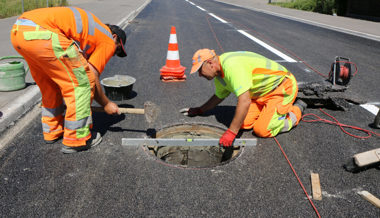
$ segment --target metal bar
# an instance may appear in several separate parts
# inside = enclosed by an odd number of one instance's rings
[[[125,146],[219,146],[219,139],[215,139],[191,138],[156,138],[152,139],[132,138],[122,138],[122,145]],[[240,139],[235,139],[233,146],[256,146],[257,142],[256,138],[243,139],[239,138]]]

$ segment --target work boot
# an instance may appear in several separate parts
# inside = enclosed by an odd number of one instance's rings
[[[63,146],[61,150],[61,152],[65,154],[69,154],[78,152],[90,149],[90,148],[94,147],[99,144],[102,140],[102,138],[101,134],[97,132],[93,132],[90,139],[86,141],[86,145],[84,146],[75,147]]]
[[[300,108],[301,112],[302,113],[303,113],[307,106],[307,104],[303,101],[300,99],[298,99],[294,104],[294,106],[296,106]]]

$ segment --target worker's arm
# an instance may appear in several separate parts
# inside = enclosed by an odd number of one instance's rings
[[[207,111],[212,109],[222,102],[225,99],[221,99],[219,98],[215,95],[213,95],[209,100],[200,107],[199,107],[202,112],[203,113]]]
[[[89,63],[90,70],[94,73],[95,77],[95,93],[94,98],[104,109],[106,113],[111,115],[120,114],[118,106],[114,102],[110,101],[103,91],[102,87],[99,80],[99,73],[95,67],[94,67]]]
[[[237,133],[238,133],[247,114],[251,103],[251,99],[249,91],[246,91],[238,97],[238,101],[234,117],[231,123],[229,128],[232,132]]]
[[[249,91],[246,91],[238,97],[238,101],[234,117],[230,125],[230,126],[222,136],[219,141],[219,144],[224,147],[230,147],[232,144],[236,136],[239,131],[242,124],[248,112],[251,103],[251,99]]]
[[[201,106],[200,107],[186,108],[181,109],[180,112],[185,115],[191,117],[197,116],[201,115],[207,111],[210,110],[220,103],[224,100],[219,98],[215,95],[213,95],[208,101]]]

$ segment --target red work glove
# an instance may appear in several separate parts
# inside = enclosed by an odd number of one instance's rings
[[[179,111],[184,115],[191,117],[198,116],[203,114],[203,111],[198,107],[194,107],[196,108],[184,108]]]
[[[224,147],[228,147],[232,146],[232,144],[237,134],[233,132],[229,129],[222,135],[222,136],[219,141],[219,145]]]

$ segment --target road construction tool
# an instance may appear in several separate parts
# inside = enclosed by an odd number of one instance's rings
[[[380,148],[378,148],[372,150],[360,153],[354,155],[352,160],[351,160],[346,164],[344,166],[345,169],[350,172],[355,173],[365,170],[369,168],[378,167],[380,166]]]
[[[219,146],[219,139],[192,138],[123,138],[122,141],[122,145],[125,146]],[[235,140],[232,146],[256,146],[257,142],[257,138],[244,138],[246,139],[238,138],[240,139],[235,139]]]
[[[120,113],[133,114],[144,114],[147,122],[149,123],[153,123],[159,115],[160,111],[159,107],[153,103],[148,101],[144,103],[144,108],[119,108]],[[105,112],[103,107],[91,107],[92,111],[97,112]]]
[[[344,110],[347,110],[351,105],[349,104],[364,104],[365,102],[361,97],[349,90],[349,83],[354,75],[351,71],[351,64],[355,66],[355,72],[357,72],[356,65],[351,62],[348,58],[336,57],[333,64],[332,64],[328,79],[322,82],[298,82],[299,92],[296,98],[302,99],[310,108],[317,107],[332,107]]]

